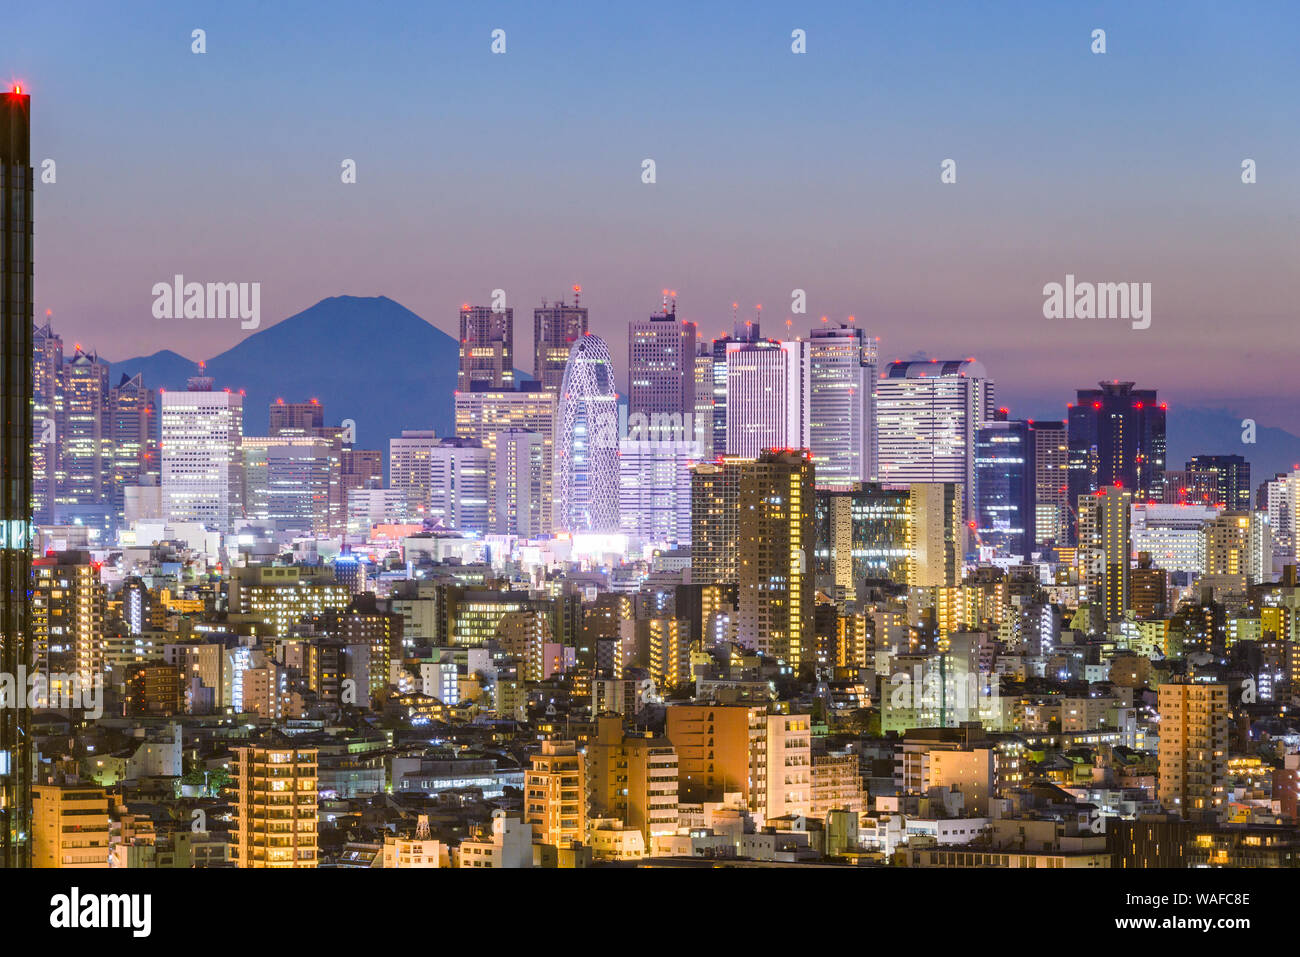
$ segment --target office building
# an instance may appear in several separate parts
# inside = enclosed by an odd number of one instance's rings
[[[476,385],[490,389],[511,389],[514,383],[513,309],[465,305],[461,307],[459,315],[460,343],[457,388],[461,391],[468,391]]]
[[[534,309],[534,352],[533,377],[543,390],[558,395],[562,386],[565,369],[573,344],[588,332],[588,309],[580,305],[581,286],[574,285],[574,303],[568,306],[563,299],[557,303],[543,302],[541,306]]]
[[[489,523],[488,490],[489,454],[476,439],[447,438],[440,440],[429,449],[430,484],[426,517],[435,527],[473,534],[484,534],[491,530]]]
[[[977,429],[985,422],[994,418],[994,386],[982,364],[972,359],[961,360],[897,361],[890,363],[877,383],[877,436],[879,481],[887,485],[948,482],[961,485],[965,520],[975,519],[975,469]]]
[[[619,511],[622,530],[635,539],[647,543],[686,544],[690,542],[692,517],[691,506],[692,468],[700,463],[702,457],[698,440],[643,440],[624,438],[619,444]]]
[[[957,483],[913,483],[908,490],[907,559],[907,584],[913,588],[954,587],[960,581],[963,555],[962,489]]]
[[[1078,390],[1076,402],[1069,407],[1068,422],[1069,464],[1068,475],[1069,503],[1077,503],[1081,495],[1092,494],[1105,487],[1115,487],[1128,491],[1135,502],[1163,502],[1166,458],[1166,405],[1158,401],[1156,390],[1137,390],[1132,382],[1100,382],[1098,389]]]
[[[202,373],[190,379],[186,392],[167,391],[162,394],[161,452],[162,463],[162,494],[164,514],[169,522],[197,522],[214,531],[230,532],[242,509],[242,461],[240,452],[243,421],[243,395],[232,391],[213,391],[213,380]]]
[[[1252,488],[1250,482],[1250,465],[1242,455],[1196,455],[1186,462],[1189,488],[1188,502],[1218,506],[1234,512],[1245,512],[1251,509]]]
[[[535,433],[540,436],[543,444],[542,461],[542,493],[540,519],[540,528],[533,532],[533,536],[550,534],[553,520],[554,460],[557,394],[542,389],[540,383],[521,383],[513,390],[489,390],[459,391],[455,397],[455,428],[457,437],[476,440],[488,453],[490,462],[495,462],[498,448],[498,436],[509,430],[517,429]],[[498,469],[492,467],[489,471],[489,488],[490,522],[498,528],[500,520],[497,513]]]
[[[1069,533],[1068,469],[1069,465],[1068,432],[1064,420],[1050,421],[1027,420],[1033,481],[1034,520],[1033,529],[1034,544],[1040,549],[1067,542]]]
[[[31,866],[38,868],[106,869],[110,866],[110,802],[106,791],[88,784],[65,783],[36,785],[33,789],[32,852]]]
[[[816,497],[815,530],[815,555],[818,580],[832,583],[848,597],[853,597],[858,586],[870,580],[906,584],[909,564],[909,531],[912,513],[910,492],[905,489],[886,489],[877,483],[865,483],[857,488],[846,490],[818,490]]]
[[[877,340],[866,335],[864,330],[844,322],[837,327],[814,328],[808,341],[809,443],[819,489],[847,489],[876,477],[874,396],[877,372]]]
[[[545,500],[550,472],[550,443],[543,433],[523,429],[507,428],[496,433],[495,460],[489,467],[489,488],[495,483],[494,533],[529,539],[541,537],[544,527],[542,517],[550,511]]]
[[[726,454],[753,458],[770,449],[807,449],[809,445],[809,411],[808,406],[809,348],[806,342],[796,340],[780,342],[729,343],[726,352]]]
[[[1033,551],[1036,532],[1035,484],[1032,444],[1034,437],[1027,422],[1020,420],[1007,420],[1003,410],[996,420],[987,422],[977,430],[975,493],[977,497],[975,524],[976,545],[995,556],[1017,556],[1028,561]]]
[[[629,321],[628,367],[629,381],[628,414],[630,423],[633,416],[641,415],[649,419],[657,415],[676,416],[678,422],[691,422],[694,414],[696,344],[698,339],[696,323],[677,320],[676,301],[665,292],[663,311],[644,319]],[[691,435],[680,434],[668,437],[680,440],[691,439]]]

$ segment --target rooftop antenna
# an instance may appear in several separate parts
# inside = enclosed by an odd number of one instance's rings
[[[576,308],[580,306],[581,285],[575,283],[572,287],[574,294],[574,307]]]
[[[425,841],[429,840],[431,835],[429,820],[428,815],[418,815],[415,836],[415,840]]]

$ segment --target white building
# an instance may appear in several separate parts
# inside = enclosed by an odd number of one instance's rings
[[[489,533],[488,483],[489,453],[474,439],[446,438],[429,447],[429,495],[426,517],[441,527],[464,532]]]
[[[1145,551],[1151,554],[1153,565],[1171,572],[1182,572],[1199,576],[1205,572],[1205,550],[1202,528],[1219,515],[1222,510],[1212,506],[1175,504],[1133,504],[1130,531],[1133,557]]]
[[[551,453],[549,437],[539,432],[525,429],[509,428],[496,433],[495,457],[493,467],[495,491],[494,533],[529,539],[541,537],[546,531],[542,518],[550,511],[546,501]]]
[[[783,342],[763,341],[750,343],[734,342],[726,344],[726,454],[755,458],[767,449],[805,449],[809,447],[809,410],[808,405],[809,351],[807,342],[796,340]]]
[[[972,359],[960,360],[897,361],[890,363],[876,385],[876,413],[879,480],[888,486],[918,482],[956,482],[963,486],[964,518],[974,518],[976,497],[974,493],[975,475],[976,430],[994,415],[994,386],[982,364]]]
[[[809,446],[814,461],[816,487],[821,488],[848,488],[857,482],[874,480],[876,476],[874,421],[874,395],[877,361],[877,340],[867,337],[863,329],[847,324],[814,330],[808,343],[809,371]]]
[[[161,482],[164,517],[170,522],[198,522],[215,531],[229,532],[241,512],[242,484],[241,446],[243,418],[243,395],[232,391],[212,391],[212,379],[205,377],[194,377],[187,392],[162,392],[161,451]]]
[[[691,536],[691,468],[702,460],[700,441],[657,441],[626,438],[620,441],[619,464],[620,492],[619,506],[622,531],[644,543],[688,544]]]
[[[431,453],[439,442],[434,432],[429,430],[403,430],[401,437],[389,439],[389,467],[390,487],[404,492],[413,515],[423,515],[428,507],[432,484],[431,467]]]
[[[406,494],[402,489],[384,488],[362,488],[348,490],[347,517],[347,531],[350,539],[364,541],[373,526],[384,524],[401,524],[406,522],[409,514]]]

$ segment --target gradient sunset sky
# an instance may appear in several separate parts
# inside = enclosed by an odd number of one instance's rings
[[[58,183],[36,186],[36,302],[62,335],[115,360],[168,348],[195,359],[214,356],[249,335],[236,321],[155,320],[150,288],[180,272],[190,281],[261,281],[263,328],[332,294],[387,295],[453,334],[460,302],[484,303],[498,286],[516,311],[517,366],[530,369],[531,308],[581,282],[593,322],[624,366],[627,320],[655,310],[663,286],[679,291],[679,311],[712,338],[729,326],[733,300],[749,315],[762,302],[765,332],[783,336],[793,287],[807,290],[809,315],[795,317],[794,332],[851,314],[881,341],[882,358],[979,356],[1015,413],[1060,416],[1074,389],[1116,377],[1159,389],[1170,402],[1224,408],[1285,427],[1300,395],[1296,268],[1300,249],[1300,59],[1295,52],[1300,10],[1295,4],[1123,3],[164,3],[20,3],[5,12],[0,74],[32,94],[33,162],[56,160]],[[1144,332],[1119,321],[1045,320],[1042,287],[1070,273],[1082,280],[1151,282],[1154,321]],[[957,184],[939,183],[944,158],[958,161]],[[507,30],[507,54],[490,53],[491,30]],[[358,162],[358,184],[339,182],[344,158]],[[1092,29],[1106,29],[1107,54],[1090,53]],[[790,53],[792,29],[807,31],[807,54]],[[1242,159],[1257,161],[1258,183],[1241,184]],[[207,54],[191,54],[192,29],[207,31]],[[657,161],[657,184],[641,183],[642,159]]]

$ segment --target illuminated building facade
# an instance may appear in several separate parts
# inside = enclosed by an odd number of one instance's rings
[[[555,530],[573,533],[607,533],[619,530],[618,414],[611,356],[606,342],[589,333],[576,342],[571,350],[559,399],[554,466]]]

